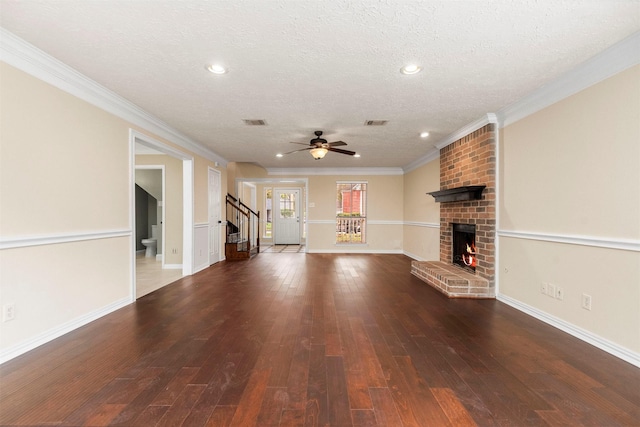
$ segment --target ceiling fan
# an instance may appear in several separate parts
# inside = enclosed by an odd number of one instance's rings
[[[296,152],[309,150],[314,159],[318,160],[324,158],[328,151],[354,156],[356,153],[352,151],[336,148],[336,146],[343,146],[348,145],[342,141],[329,142],[325,139],[321,137],[323,133],[322,131],[315,131],[316,138],[310,139],[309,144],[296,142],[291,142],[291,143],[309,146],[306,148],[291,151],[283,154],[290,154]]]

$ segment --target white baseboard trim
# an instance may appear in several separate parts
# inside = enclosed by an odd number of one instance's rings
[[[156,254],[156,261],[160,261],[160,263],[163,259],[163,255],[161,254]]]
[[[637,367],[640,367],[640,354],[619,345],[572,324],[526,304],[507,296],[498,294],[495,299],[510,306],[569,334],[596,347],[621,359]]]
[[[199,266],[196,266],[195,265],[193,274],[195,274],[209,267],[209,265],[210,264],[206,263]]]
[[[403,253],[404,255],[409,257],[413,259],[413,260],[420,261],[426,261],[426,260],[422,258],[417,255],[411,253],[407,251],[403,251]]]
[[[10,347],[0,352],[0,364],[4,363],[27,352],[51,341],[63,335],[81,327],[89,323],[110,313],[128,305],[133,302],[130,297],[126,297],[107,305],[101,308],[64,323],[16,345]]]
[[[163,267],[163,269],[181,269],[183,268],[182,264],[165,264]]]

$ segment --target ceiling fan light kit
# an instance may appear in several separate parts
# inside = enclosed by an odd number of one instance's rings
[[[329,151],[325,148],[314,148],[310,150],[310,152],[314,159],[317,160],[324,158],[326,154]]]
[[[316,137],[310,140],[308,144],[297,142],[291,142],[295,144],[308,145],[308,147],[303,149],[295,150],[285,153],[284,155],[296,152],[309,150],[315,160],[319,160],[325,157],[326,154],[330,151],[337,153],[353,156],[357,154],[352,151],[335,148],[335,147],[348,145],[342,141],[329,142],[321,137],[323,133],[322,131],[315,131],[314,133]]]

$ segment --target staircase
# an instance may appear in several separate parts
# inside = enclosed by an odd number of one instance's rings
[[[226,200],[226,214],[227,222],[225,248],[225,255],[226,259],[231,261],[238,260],[246,260],[260,252],[260,231],[259,227],[260,221],[260,213],[253,210],[239,200],[227,193]]]

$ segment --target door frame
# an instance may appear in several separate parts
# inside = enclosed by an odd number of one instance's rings
[[[129,128],[129,224],[132,231],[130,243],[131,252],[130,257],[131,284],[129,297],[131,302],[136,301],[136,262],[135,251],[136,247],[135,218],[135,165],[136,143],[175,158],[182,160],[183,184],[183,237],[182,276],[188,276],[193,274],[194,264],[194,163],[193,157],[134,129]],[[167,205],[163,202],[163,215]]]
[[[241,194],[242,186],[243,183],[263,184],[267,185],[270,184],[274,189],[274,191],[278,184],[299,184],[298,188],[302,188],[304,193],[305,217],[303,220],[301,239],[303,235],[305,240],[304,253],[308,252],[312,241],[312,236],[309,230],[308,224],[314,222],[309,219],[310,196],[309,191],[309,177],[284,177],[282,178],[235,178],[235,187],[236,195]],[[265,208],[262,206],[257,209],[262,212]],[[261,216],[261,220],[265,220],[266,216]],[[261,223],[261,228],[264,226]]]
[[[165,165],[134,165],[134,186],[135,184],[135,170],[161,170],[162,192],[162,218],[160,219],[161,223],[161,258],[162,268],[164,268],[165,262],[165,213],[164,202],[166,199],[166,192],[165,169]],[[134,218],[134,234],[135,232],[135,216]],[[135,199],[135,193],[134,196]]]
[[[222,202],[222,189],[221,172],[209,166],[207,175],[208,201],[208,229],[209,233],[208,244],[208,264],[209,266],[222,260],[222,249],[223,245],[222,236],[222,229],[223,225],[222,216],[223,209]],[[217,191],[218,195],[219,207],[218,217],[220,218],[217,224],[211,224],[210,221],[211,213],[209,210],[211,205],[209,199],[211,195],[210,179],[209,178],[211,173],[214,173],[218,175],[218,187]],[[218,259],[213,262],[211,258],[211,241],[210,234],[212,226],[217,227],[218,231]]]

